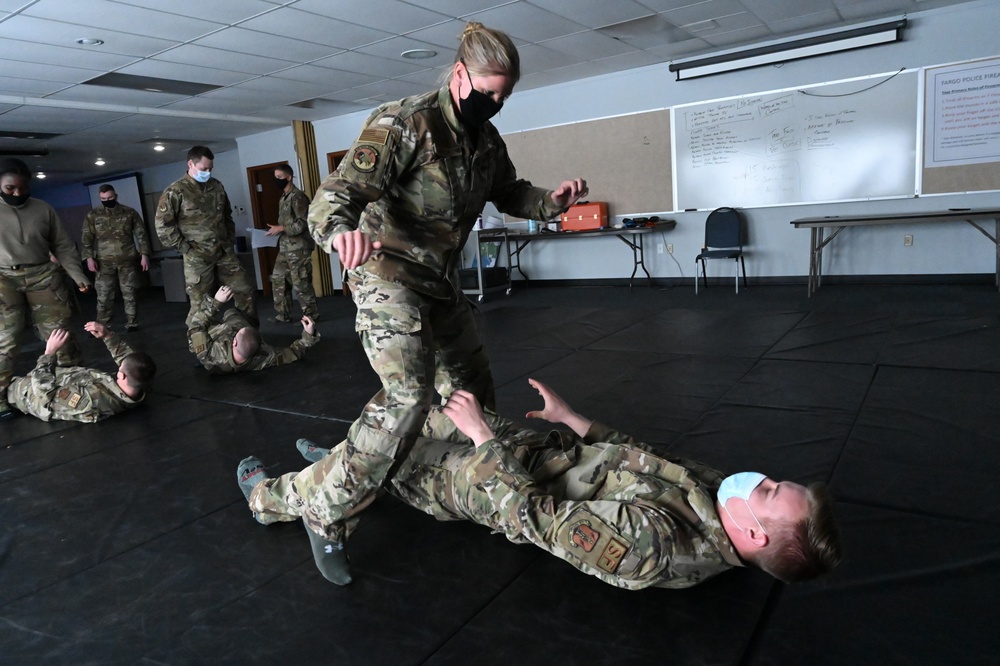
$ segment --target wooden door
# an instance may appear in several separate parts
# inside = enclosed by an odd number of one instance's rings
[[[286,165],[287,161],[246,168],[250,191],[254,228],[266,230],[271,225],[276,225],[278,221],[278,210],[282,192],[276,185],[274,179],[274,170],[277,166]],[[277,256],[277,248],[268,247],[255,249],[260,268],[262,287],[264,296],[271,296],[272,292],[270,278]]]

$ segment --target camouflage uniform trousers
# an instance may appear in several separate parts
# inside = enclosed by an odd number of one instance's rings
[[[287,319],[291,319],[291,301],[289,283],[298,291],[300,304],[303,314],[314,318],[318,313],[315,292],[312,281],[313,271],[311,252],[279,251],[277,258],[270,277],[275,308],[277,315]]]
[[[190,303],[189,317],[194,314],[201,302],[207,298],[214,298],[216,292],[220,286],[229,286],[233,292],[234,305],[254,327],[259,326],[256,303],[256,290],[233,251],[224,251],[220,257],[207,257],[192,250],[183,256],[185,284]]]
[[[370,276],[350,272],[352,293],[358,309],[356,327],[371,365],[382,380],[383,387],[365,407],[334,454],[300,472],[290,473],[257,485],[248,503],[261,524],[303,518],[309,528],[333,541],[344,541],[353,527],[356,515],[372,501],[380,487],[391,477],[397,463],[408,454],[429,412],[434,388],[444,397],[460,387],[473,393],[488,407],[494,406],[494,383],[470,305],[463,295],[453,303],[429,298],[405,287]]]
[[[98,274],[95,279],[95,285],[97,297],[97,309],[96,320],[106,326],[110,325],[113,316],[116,285],[120,285],[126,317],[126,324],[130,326],[137,324],[137,310],[135,294],[140,285],[140,276],[135,260],[115,262],[105,260],[100,262]]]
[[[29,311],[40,339],[47,340],[51,332],[59,327],[69,330],[71,315],[70,294],[65,282],[62,270],[58,265],[50,262],[41,265],[13,270],[0,268],[0,411],[7,407],[6,393],[14,372],[21,333],[25,327]],[[78,366],[81,355],[74,336],[71,331],[69,341],[57,354],[57,362],[60,367]]]

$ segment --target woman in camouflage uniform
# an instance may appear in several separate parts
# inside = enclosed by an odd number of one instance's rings
[[[518,178],[499,133],[488,120],[501,109],[520,76],[519,55],[508,35],[471,22],[465,29],[447,84],[443,88],[376,108],[337,171],[329,176],[316,194],[308,214],[312,236],[326,252],[336,251],[345,267],[357,309],[356,327],[367,355],[383,386],[350,429],[338,461],[323,478],[285,478],[269,481],[255,490],[256,501],[267,505],[269,494],[299,503],[322,572],[339,585],[350,581],[343,543],[360,510],[370,502],[396,462],[406,456],[426,418],[435,389],[444,397],[461,388],[470,392],[489,408],[494,405],[493,379],[471,307],[461,290],[457,272],[461,251],[483,206],[491,200],[501,212],[532,219],[551,219],[586,194],[586,183],[580,179],[566,181],[554,190],[539,188]],[[240,465],[241,485],[248,490],[264,476],[252,458]]]

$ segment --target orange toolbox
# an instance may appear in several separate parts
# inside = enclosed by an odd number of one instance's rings
[[[607,227],[609,223],[608,206],[606,202],[587,202],[573,205],[566,212],[561,215],[561,231],[571,231],[594,230]]]

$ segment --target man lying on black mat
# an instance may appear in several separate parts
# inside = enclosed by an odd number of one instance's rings
[[[821,482],[807,487],[788,481],[777,482],[754,471],[726,476],[697,462],[652,452],[649,447],[574,412],[556,393],[539,381],[528,380],[544,399],[544,408],[526,415],[568,426],[576,435],[560,431],[538,432],[516,426],[510,421],[484,412],[471,394],[457,390],[443,408],[433,410],[419,439],[393,479],[389,491],[407,503],[442,520],[470,520],[504,533],[511,542],[534,544],[607,583],[631,590],[652,586],[675,588],[690,587],[733,567],[753,565],[786,582],[808,580],[833,569],[841,559],[841,545],[829,495]],[[297,474],[266,480],[259,459],[244,459],[238,471],[240,483],[259,522],[294,521],[310,510],[305,488],[312,479],[326,478],[327,450],[300,439],[297,448],[314,464]],[[314,538],[313,549],[319,569],[325,573],[324,546]]]

